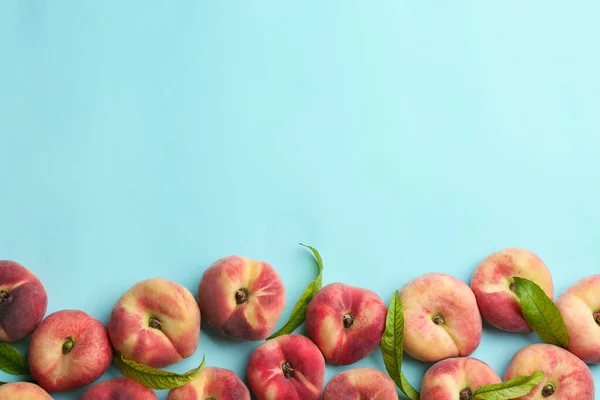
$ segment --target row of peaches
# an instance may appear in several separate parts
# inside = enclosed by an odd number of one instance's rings
[[[280,276],[269,263],[231,255],[217,261],[204,272],[196,298],[184,287],[167,279],[153,278],[138,282],[119,299],[112,310],[107,326],[82,311],[65,309],[46,316],[47,296],[42,283],[31,271],[16,262],[0,260],[0,342],[17,341],[31,335],[27,358],[28,369],[36,384],[22,382],[0,385],[0,399],[50,399],[48,392],[66,391],[92,384],[109,368],[115,353],[142,372],[173,365],[197,352],[201,319],[230,339],[248,341],[268,340],[256,348],[248,361],[247,382],[258,399],[310,399],[339,400],[359,398],[389,400],[398,399],[396,380],[374,368],[355,368],[344,371],[330,380],[324,389],[325,362],[349,366],[368,356],[380,347],[390,316],[386,303],[373,291],[334,282],[321,288],[320,277],[313,293],[308,288],[294,309],[287,326],[273,333],[285,307],[286,295]],[[459,279],[443,273],[427,273],[412,280],[397,292],[403,315],[403,350],[418,360],[435,363],[426,373],[421,383],[421,399],[472,399],[478,387],[503,382],[487,364],[470,356],[479,345],[482,335],[482,317],[499,329],[512,332],[530,332],[532,323],[524,313],[512,277],[518,276],[535,282],[550,299],[554,298],[552,278],[547,266],[537,255],[525,249],[505,249],[489,256],[476,268],[469,286]],[[586,362],[600,364],[600,275],[581,279],[556,301],[570,338],[565,350],[555,345],[539,344],[526,347],[516,354],[505,374],[505,381],[542,370],[543,376],[524,398],[594,398],[593,378]],[[243,381],[230,370],[205,366],[197,370],[190,379],[171,386],[168,400],[213,399],[250,400],[250,391]],[[139,379],[117,378],[93,384],[81,399],[113,400],[121,396],[135,400],[156,399],[156,395],[139,375],[130,375]],[[308,337],[292,333],[293,329],[305,321]],[[311,248],[319,263],[321,257]]]

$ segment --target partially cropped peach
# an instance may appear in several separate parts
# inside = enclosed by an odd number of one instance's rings
[[[268,263],[239,256],[230,256],[218,260],[204,272],[198,290],[198,302],[202,311],[205,321],[224,335],[237,340],[254,341],[266,339],[272,332],[285,307],[285,290],[280,277],[276,270]]]
[[[600,363],[600,275],[594,275],[581,279],[565,291],[558,299],[556,303],[565,321],[569,334],[570,339],[568,349],[584,361],[591,364],[596,364]]]
[[[204,367],[200,374],[193,380],[189,383],[181,387],[170,390],[167,400],[203,400],[207,399],[218,400],[250,400],[250,392],[242,380],[232,371],[227,369],[214,367]]]
[[[79,310],[62,310],[51,314],[42,321],[34,332],[29,343],[28,360],[32,376],[38,382],[41,387],[50,392],[56,392],[65,391],[85,386],[97,380],[110,366],[112,359],[112,350],[106,328],[102,322]]]
[[[37,385],[26,382],[14,382],[12,383],[8,383],[0,386],[0,400],[52,400],[52,397],[47,392]]]
[[[476,297],[481,314],[490,324],[501,330],[513,332],[530,332],[531,329],[525,320],[522,313],[519,300],[514,292],[513,276],[521,277],[532,281],[541,287],[550,298],[554,299],[553,282],[550,272],[542,259],[529,250],[517,248],[507,248],[489,255],[476,268],[471,281],[471,287]]]
[[[345,365],[354,363],[366,357],[378,348],[384,331],[387,311],[387,306],[377,294],[369,290],[340,283],[332,283],[320,289],[312,298],[307,308],[306,317],[306,328],[309,336],[319,347],[327,362]]]
[[[376,369],[368,367],[361,367],[347,370],[335,375],[327,384],[322,395],[322,400],[355,400],[359,399],[378,400],[395,400],[399,398],[397,392],[396,386],[393,380],[386,374]]]
[[[200,334],[200,311],[194,297],[190,291],[181,285],[166,279],[158,278],[152,278],[137,283],[132,287],[118,300],[111,313],[108,324],[108,329],[111,341],[114,347],[124,358],[156,368],[163,368],[174,364],[194,354],[197,348]]]
[[[272,339],[257,347],[250,356],[247,367],[247,374],[249,385],[258,400],[274,400],[291,399],[316,400],[320,398],[324,380],[325,366],[325,361],[318,347],[307,337],[297,334],[287,334]]]
[[[421,361],[434,362],[450,357],[467,356],[473,353],[480,343],[482,334],[482,321],[474,295],[468,285],[458,278],[442,273],[427,273],[412,280],[399,290],[399,294],[403,307],[405,322],[404,350],[413,357]]]
[[[473,393],[482,385],[502,383],[501,379],[492,368],[485,363],[475,358],[469,357],[459,357],[446,359],[438,362],[428,369],[422,380],[421,387],[421,400],[471,400]]]
[[[18,341],[30,335],[41,321],[47,311],[47,294],[41,282],[33,272],[17,262],[5,260],[0,260],[0,342]]]
[[[534,344],[523,348],[514,355],[505,373],[505,381],[520,376],[527,376],[538,370],[544,372],[545,378],[527,395],[518,399],[577,400],[593,400],[595,395],[594,382],[591,372],[587,365],[577,357],[568,351],[556,346],[548,344]]]
[[[157,396],[153,390],[146,387],[135,381],[125,377],[121,377],[105,380],[95,384],[83,393],[79,400],[120,400],[124,399],[129,400],[157,400]]]

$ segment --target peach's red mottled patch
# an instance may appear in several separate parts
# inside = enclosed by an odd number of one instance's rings
[[[368,367],[361,367],[347,370],[335,375],[327,384],[323,392],[322,400],[354,400],[358,399],[381,400],[397,400],[398,396],[396,386],[393,380],[386,374],[376,369]]]
[[[157,397],[154,391],[132,380],[124,377],[105,380],[95,384],[83,393],[79,400],[157,400]]]
[[[214,367],[205,367],[198,376],[190,383],[182,387],[170,390],[167,400],[187,400],[206,399],[211,398],[217,400],[250,400],[250,392],[242,380],[232,371],[227,369]]]

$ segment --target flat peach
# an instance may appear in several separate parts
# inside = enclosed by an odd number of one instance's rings
[[[9,342],[21,340],[30,335],[41,321],[47,310],[47,294],[41,282],[35,274],[22,265],[13,261],[0,260],[0,342]]]
[[[108,324],[108,329],[111,341],[115,349],[125,358],[157,368],[163,368],[174,364],[194,354],[197,348],[200,334],[200,311],[195,299],[191,292],[183,286],[169,280],[160,278],[152,278],[137,283],[132,287],[118,300],[111,313]]]
[[[248,383],[258,400],[281,400],[288,399],[319,400],[324,382],[325,362],[323,356],[318,348],[311,340],[304,336],[296,334],[288,334],[277,337],[266,342],[257,347],[249,358],[247,368]]]
[[[0,400],[52,400],[52,397],[44,390],[40,387],[32,383],[24,382],[15,382],[11,383],[7,383],[0,386]]]
[[[125,377],[122,377],[105,380],[95,384],[83,393],[79,400],[157,400],[157,396],[153,390],[146,387],[135,381]]]
[[[285,306],[285,290],[280,277],[276,270],[268,263],[239,256],[230,256],[218,260],[205,271],[199,285],[197,298],[205,321],[224,335],[235,340],[255,341],[265,339],[273,332],[277,322],[281,315]]]
[[[480,343],[482,334],[482,321],[473,292],[462,280],[443,273],[427,273],[412,280],[398,291],[403,305],[405,321],[404,351],[413,357],[421,361],[434,362],[450,357],[467,356],[473,353]]]
[[[581,279],[565,291],[559,298],[556,303],[565,321],[569,334],[570,339],[569,343],[568,350],[584,361],[591,364],[596,364],[600,363],[600,274]]]
[[[475,358],[469,357],[459,357],[446,359],[438,362],[428,369],[421,383],[421,400],[469,400],[473,398],[472,395],[482,385],[502,383],[501,379],[491,367],[485,363]]]
[[[61,310],[47,316],[39,325],[31,337],[28,353],[28,361],[32,376],[38,382],[41,387],[50,392],[61,392],[85,386],[97,380],[109,367],[112,361],[112,350],[106,328],[102,322],[79,310]]]
[[[542,260],[535,254],[529,250],[516,248],[507,248],[489,255],[479,265],[472,276],[471,287],[476,297],[479,308],[484,318],[492,325],[502,330],[512,332],[530,332],[531,329],[523,317],[519,301],[514,292],[514,286],[513,277],[518,276],[532,281],[539,285],[552,300],[554,296],[552,277],[549,270]]]
[[[396,386],[393,380],[386,374],[376,369],[368,367],[360,367],[344,371],[334,376],[327,384],[325,388],[321,400],[395,400],[399,398],[397,392]]]
[[[595,395],[594,382],[591,372],[586,364],[570,352],[559,347],[547,344],[533,344],[519,350],[513,357],[505,373],[505,381],[520,376],[527,376],[538,370],[544,372],[545,378],[528,395],[518,398],[525,400],[531,399],[568,400],[593,400]]]
[[[332,283],[321,288],[312,298],[307,308],[306,317],[306,328],[309,336],[320,348],[327,362],[345,365],[354,363],[364,358],[378,349],[385,327],[387,307],[381,298],[374,292],[367,289],[350,286],[342,283]]]
[[[250,400],[250,392],[242,380],[232,371],[227,369],[214,367],[204,367],[200,374],[192,381],[188,384],[178,388],[170,390],[167,400],[203,400],[207,399],[218,400]]]

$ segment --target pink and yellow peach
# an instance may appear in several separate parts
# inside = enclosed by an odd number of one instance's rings
[[[197,348],[200,334],[200,311],[193,295],[188,289],[174,282],[160,278],[153,278],[139,282],[132,287],[118,300],[111,313],[108,324],[108,329],[111,341],[115,349],[125,358],[157,368],[163,368],[174,364],[194,354]]]
[[[237,340],[254,341],[266,339],[272,332],[285,307],[285,290],[280,277],[276,270],[268,263],[239,256],[231,256],[218,260],[205,271],[198,288],[198,301],[205,321],[224,335]]]
[[[399,398],[397,392],[396,386],[393,380],[386,374],[376,369],[368,367],[361,367],[347,370],[335,375],[327,384],[322,395],[322,400],[354,400],[358,399],[381,400],[394,400]]]
[[[434,362],[450,357],[467,356],[473,353],[480,343],[482,334],[482,321],[473,292],[462,280],[443,273],[427,273],[412,280],[399,290],[404,312],[405,322],[404,351],[413,357],[421,361]]]
[[[600,363],[600,275],[594,275],[581,279],[565,291],[557,300],[557,305],[565,321],[569,334],[570,339],[568,349],[585,362],[592,364],[596,364]]]
[[[8,383],[0,386],[0,400],[52,400],[51,396],[39,386],[32,383],[24,382],[14,382],[12,383]]]
[[[157,400],[157,397],[154,391],[130,379],[124,377],[120,377],[102,381],[94,385],[84,392],[84,393],[79,400],[120,400],[124,399],[131,400]]]
[[[167,400],[193,400],[202,399],[225,400],[251,400],[250,392],[242,380],[232,371],[227,369],[214,367],[204,367],[200,374],[192,381],[188,384],[178,388],[170,390]]]
[[[354,363],[364,358],[375,351],[379,346],[384,331],[387,311],[387,306],[377,294],[369,290],[351,286],[341,283],[332,283],[320,289],[312,298],[307,308],[306,317],[306,328],[309,336],[319,347],[327,362],[345,365]]]
[[[18,341],[30,335],[38,325],[46,313],[48,300],[46,292],[38,277],[21,264],[6,260],[0,260],[0,342]]]
[[[547,344],[534,344],[521,349],[513,357],[505,373],[505,381],[520,376],[527,376],[538,370],[544,372],[545,378],[528,395],[518,398],[523,400],[530,399],[591,400],[595,397],[594,381],[591,372],[586,364],[570,352],[559,347]]]
[[[247,371],[248,382],[253,392],[259,400],[298,399],[309,400],[319,400],[324,382],[325,361],[318,347],[307,337],[297,334],[288,334],[277,337],[266,342],[256,348],[248,360]]]
[[[438,362],[428,369],[422,380],[421,387],[421,394],[420,398],[423,400],[471,400],[473,393],[482,385],[502,383],[501,379],[492,368],[485,363],[475,358],[469,357],[458,357],[456,358],[449,358]]]
[[[112,359],[112,350],[105,326],[98,320],[81,311],[75,310],[62,310],[49,315],[41,322],[31,337],[28,354],[28,361],[32,376],[38,382],[41,387],[50,392],[65,391],[85,386],[97,380],[110,366]]]
[[[528,250],[516,248],[507,248],[489,255],[477,267],[472,277],[471,287],[476,297],[479,308],[484,318],[492,325],[504,331],[517,332],[530,332],[531,329],[525,320],[522,314],[519,301],[514,292],[514,284],[512,278],[516,276],[530,280],[540,286],[552,300],[554,295],[552,277],[546,265],[537,255]]]

